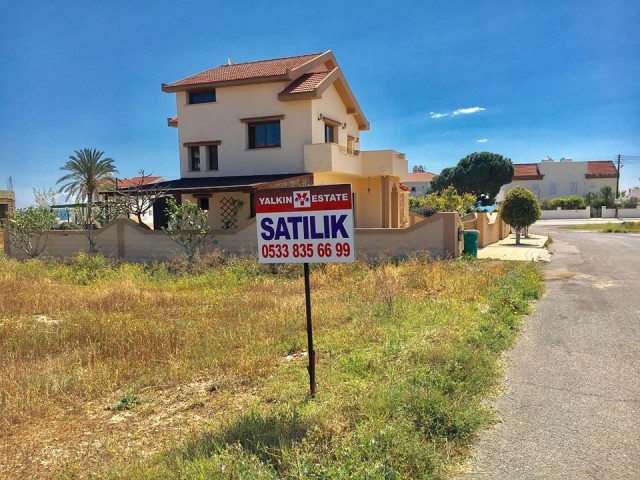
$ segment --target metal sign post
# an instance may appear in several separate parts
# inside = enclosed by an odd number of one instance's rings
[[[313,334],[311,310],[310,278],[309,263],[304,263],[305,298],[306,306],[307,337],[308,349],[308,370],[310,381],[310,397],[315,397],[316,390],[315,367],[315,351],[313,345]]]
[[[304,267],[306,314],[310,386],[311,398],[316,395],[315,358],[312,324],[309,263],[353,262],[355,257],[354,238],[354,226],[351,187],[346,184],[258,190],[255,194],[255,206],[257,229],[259,263],[302,263]]]

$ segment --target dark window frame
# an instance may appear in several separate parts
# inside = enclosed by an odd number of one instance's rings
[[[201,171],[201,165],[200,146],[188,146],[189,156],[189,170],[194,172]]]
[[[211,103],[217,103],[216,89],[210,89],[208,90],[196,91],[192,91],[188,92],[187,99],[187,103],[190,105],[196,104]]]
[[[207,197],[201,197],[199,198],[198,199],[198,206],[200,209],[208,211],[210,209],[210,205],[209,198]]]
[[[218,145],[207,145],[207,171],[219,171],[218,152]]]
[[[251,150],[267,148],[276,148],[281,147],[282,143],[281,136],[281,127],[280,120],[267,120],[269,121],[248,122],[247,131],[247,148]],[[270,132],[270,127],[273,129]]]
[[[330,123],[326,122],[325,121],[324,129],[325,139],[325,143],[337,143],[336,126]]]

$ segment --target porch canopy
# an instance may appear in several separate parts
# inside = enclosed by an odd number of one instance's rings
[[[309,173],[293,173],[289,174],[277,174],[261,175],[214,177],[204,177],[182,178],[174,180],[164,181],[139,187],[139,190],[163,189],[166,194],[178,197],[184,194],[198,196],[224,192],[240,192],[249,193],[251,197],[251,217],[255,216],[253,201],[254,192],[259,189],[284,187],[307,186],[313,184],[313,175]],[[125,187],[118,190],[127,190]]]

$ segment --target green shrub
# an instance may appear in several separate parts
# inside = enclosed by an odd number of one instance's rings
[[[548,201],[547,204],[550,210],[555,210],[559,207],[563,210],[570,210],[583,209],[586,207],[585,198],[575,195],[572,196],[562,197],[553,199]]]

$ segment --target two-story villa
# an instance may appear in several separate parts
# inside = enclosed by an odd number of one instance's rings
[[[399,180],[407,173],[407,159],[393,150],[360,151],[360,133],[369,130],[369,124],[332,52],[327,52],[237,64],[225,64],[172,83],[162,85],[162,91],[176,94],[177,116],[168,119],[168,126],[178,128],[180,179],[160,183],[182,201],[192,201],[208,211],[213,228],[242,228],[254,217],[253,196],[257,189],[275,187],[348,183],[352,185],[356,226],[372,228],[401,228],[408,225],[408,193]],[[155,216],[162,212],[162,205],[158,205]]]
[[[588,193],[597,193],[603,186],[610,186],[615,193],[618,171],[612,160],[588,161],[577,162],[569,158],[561,158],[558,162],[548,157],[537,163],[523,164],[514,164],[514,175],[511,183],[504,185],[497,199],[501,200],[507,192],[516,186],[520,186],[530,190],[541,200],[577,195],[582,196]]]

